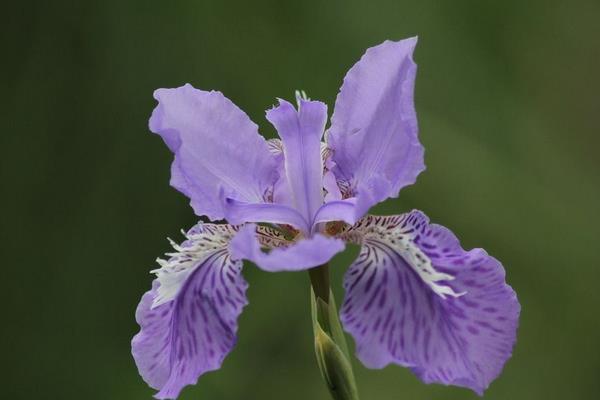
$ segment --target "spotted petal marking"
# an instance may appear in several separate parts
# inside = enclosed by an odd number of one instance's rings
[[[499,375],[514,346],[520,308],[515,293],[505,282],[505,274],[501,264],[482,249],[463,250],[455,236],[446,228],[433,224],[420,212],[414,211],[404,215],[388,217],[367,216],[344,234],[347,240],[362,243],[361,252],[346,274],[344,281],[346,295],[341,311],[341,319],[344,327],[355,339],[358,358],[369,368],[380,368],[393,363],[408,367],[425,383],[433,382],[467,387],[479,394]],[[445,276],[454,279],[442,281]],[[407,240],[399,240],[400,234]]]
[[[169,259],[161,262],[162,268],[156,271],[157,277],[151,290],[143,296],[136,313],[136,319],[142,329],[132,340],[132,352],[141,375],[150,386],[159,390],[156,397],[160,399],[175,399],[183,387],[195,383],[200,375],[219,368],[224,358],[232,349],[236,341],[237,319],[247,302],[245,293],[247,285],[241,274],[242,263],[231,259],[228,250],[228,238],[235,234],[235,228],[229,225],[199,224],[186,234],[187,240],[180,245],[174,245],[176,252],[171,254]]]

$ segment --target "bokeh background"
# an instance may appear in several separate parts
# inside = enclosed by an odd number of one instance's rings
[[[130,353],[130,339],[138,330],[133,314],[140,297],[149,287],[155,258],[169,249],[166,236],[181,240],[178,230],[192,226],[196,220],[186,198],[168,186],[171,156],[160,139],[147,131],[147,120],[154,106],[153,89],[190,83],[199,88],[221,90],[255,120],[268,137],[275,133],[263,116],[277,96],[291,99],[296,88],[332,105],[345,72],[369,46],[418,34],[416,103],[428,168],[414,185],[375,211],[394,214],[416,208],[455,231],[466,248],[483,247],[505,263],[509,283],[516,289],[522,304],[521,326],[514,355],[485,395],[489,399],[583,399],[600,397],[599,184],[600,2],[594,0],[468,1],[198,1],[102,1],[31,1],[6,3],[2,12],[2,78],[0,146],[2,293],[1,354],[2,399],[150,399],[152,392],[139,377]],[[250,304],[241,316],[239,344],[219,372],[202,376],[199,385],[184,390],[181,399],[329,399],[313,359],[307,276],[301,273],[266,274],[249,265],[245,268]],[[422,384],[407,370],[396,366],[373,372],[355,363],[362,399],[476,399],[465,389]],[[335,258],[333,282],[341,300],[341,277],[356,249]]]

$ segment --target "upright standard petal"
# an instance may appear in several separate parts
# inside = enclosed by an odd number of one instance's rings
[[[404,215],[388,217],[365,216],[347,235],[347,239],[362,243],[361,253],[346,274],[344,284],[347,293],[340,313],[344,328],[355,337],[358,358],[369,368],[381,368],[391,362],[408,367],[424,381],[468,387],[480,395],[499,374],[511,354],[515,342],[520,306],[513,290],[505,282],[505,273],[501,264],[482,249],[463,250],[455,236],[446,228],[433,224],[421,212],[415,211]]]
[[[265,193],[272,187],[276,177],[274,156],[268,150],[266,142],[258,133],[257,126],[237,107],[219,92],[198,90],[188,84],[174,89],[157,89],[153,95],[159,102],[150,119],[150,130],[160,135],[175,156],[172,168],[171,184],[189,197],[196,214],[208,216],[212,220],[223,219],[224,215],[220,194],[221,189],[225,191],[226,197],[248,202],[263,202]]]
[[[161,269],[154,271],[157,275],[151,290],[143,296],[136,313],[136,319],[142,330],[132,339],[132,353],[141,375],[148,384],[159,391],[155,397],[159,399],[175,399],[184,386],[195,383],[201,374],[220,368],[223,360],[236,343],[237,319],[247,302],[245,293],[247,285],[241,274],[242,263],[232,259],[228,251],[229,240],[235,233],[235,229],[228,225],[200,224],[187,233],[188,238],[181,246],[175,245],[176,253],[169,254],[169,260],[160,260]]]
[[[327,262],[336,254],[344,250],[345,245],[342,240],[325,236],[320,234],[316,234],[308,238],[301,239],[295,242],[286,241],[277,231],[264,227],[258,227],[252,223],[241,228],[230,244],[233,257],[246,259],[253,262],[260,268],[270,272],[303,270],[318,266]],[[262,250],[263,246],[268,252]]]
[[[425,169],[423,158],[424,150],[418,139],[418,130],[413,98],[416,66],[412,59],[412,54],[418,39],[412,38],[396,42],[387,41],[367,50],[361,59],[348,71],[336,100],[332,123],[327,138],[329,147],[333,150],[334,172],[337,178],[350,184],[354,191],[353,195],[366,198],[366,208],[389,197],[396,197],[401,188],[415,182],[417,175]],[[380,183],[387,180],[387,184]]]
[[[279,106],[267,111],[267,118],[276,128],[283,142],[286,176],[293,198],[294,205],[307,220],[311,222],[316,212],[323,202],[323,161],[321,157],[321,142],[327,118],[327,108],[325,104],[317,101],[311,101],[300,99],[298,112],[291,103],[281,100]]]

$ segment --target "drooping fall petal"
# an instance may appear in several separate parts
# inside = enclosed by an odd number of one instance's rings
[[[345,329],[355,337],[358,358],[369,368],[381,368],[390,363],[408,367],[427,383],[433,382],[467,387],[481,394],[498,375],[511,354],[515,342],[520,307],[514,291],[505,283],[505,273],[501,264],[482,249],[463,250],[455,236],[446,228],[433,224],[419,211],[398,216],[384,217],[366,216],[347,234],[349,238],[362,244],[361,252],[346,274],[344,282],[346,296],[341,311],[341,319]]]
[[[148,384],[159,391],[155,397],[159,399],[175,399],[184,386],[194,384],[202,374],[220,368],[224,358],[236,343],[237,319],[247,302],[245,293],[247,285],[241,274],[242,262],[231,258],[228,249],[229,240],[236,232],[234,228],[228,225],[200,224],[187,233],[188,239],[171,254],[169,259],[161,262],[162,268],[155,271],[157,275],[151,290],[144,294],[136,312],[136,319],[142,330],[132,339],[132,352],[140,373]]]

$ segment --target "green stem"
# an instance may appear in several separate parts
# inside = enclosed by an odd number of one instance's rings
[[[320,266],[308,270],[312,287],[316,297],[322,299],[325,304],[329,303],[330,288],[329,269],[328,263]]]
[[[331,395],[334,400],[359,400],[358,393],[346,343],[344,334],[340,323],[334,298],[330,288],[329,271],[328,264],[310,269],[309,273],[312,289],[311,294],[313,329],[315,337],[315,348],[317,363]]]

